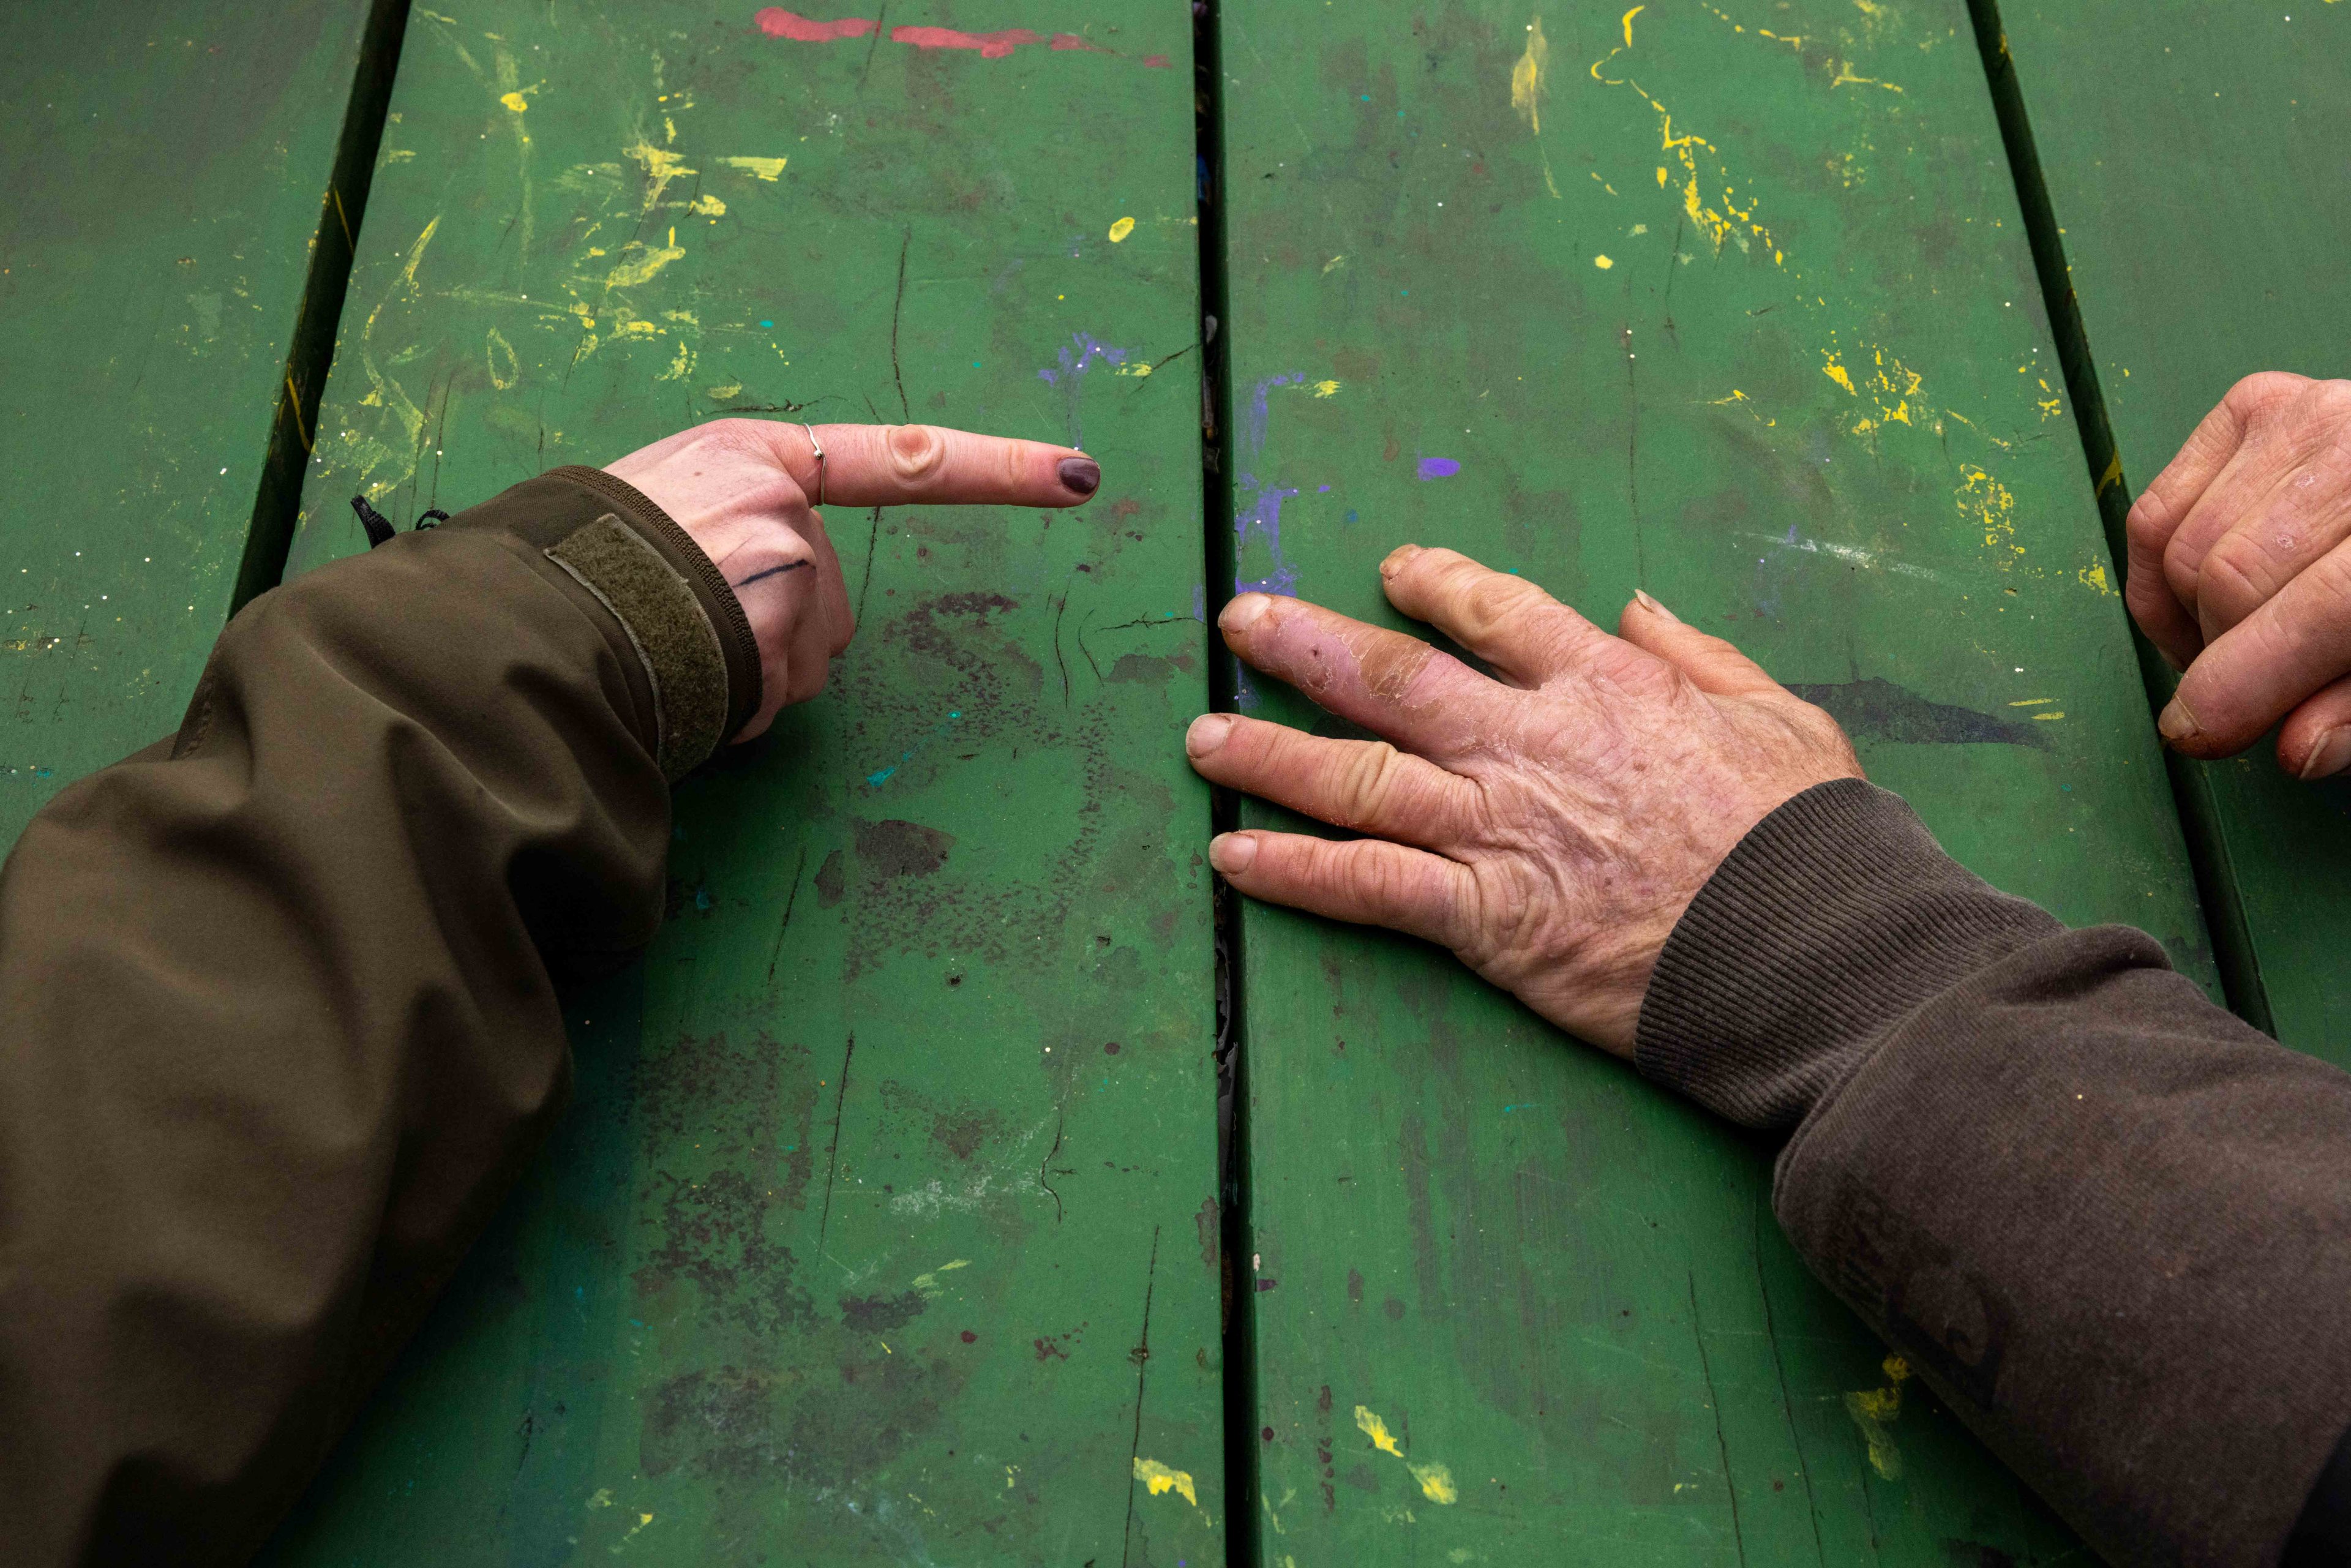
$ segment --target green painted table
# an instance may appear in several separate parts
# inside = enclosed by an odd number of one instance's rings
[[[2114,445],[2106,501],[2119,514],[2237,379],[2262,369],[2341,376],[2346,221],[2339,200],[2340,148],[2351,131],[2351,16],[2335,4],[2220,6],[2010,0],[2001,9],[2014,69],[2063,243]],[[2351,974],[2341,960],[2346,935],[2341,892],[2351,857],[2351,783],[2303,784],[2283,776],[2266,742],[2238,759],[2198,767],[2210,799],[2228,917],[2242,919],[2246,1006],[2289,1045],[2351,1063]],[[2182,219],[2179,193],[2196,193],[2193,220]]]
[[[1108,475],[1092,506],[1062,514],[971,507],[832,516],[862,628],[830,691],[679,791],[672,919],[640,967],[572,998],[580,1091],[559,1139],[271,1552],[271,1562],[974,1563],[1200,1563],[1221,1556],[1225,1525],[1207,795],[1183,763],[1180,727],[1207,703],[1189,14],[1134,0],[1050,14],[966,4],[863,28],[701,0],[616,5],[496,0],[413,14],[292,559],[296,571],[364,548],[347,497],[363,490],[395,522],[472,502],[561,461],[598,463],[726,410],[824,420],[924,420],[1083,443]]]
[[[322,223],[340,225],[329,193],[370,18],[365,0],[296,0],[266,9],[216,0],[170,0],[126,13],[106,6],[30,7],[13,15],[0,90],[12,113],[0,150],[9,199],[0,220],[0,460],[11,481],[0,507],[0,849],[58,787],[171,732],[234,601],[251,522],[272,512],[299,444],[287,404],[289,361]],[[348,254],[338,232],[324,238],[322,278],[337,286]],[[362,193],[344,180],[344,214],[355,223]]]
[[[1641,6],[1227,7],[1205,99],[1222,145],[1218,489],[1204,496],[1190,16],[1130,0],[1061,15],[956,0],[868,20],[689,0],[632,6],[493,0],[450,15],[385,2],[246,15],[188,3],[105,30],[66,12],[26,19],[8,66],[17,193],[0,271],[16,401],[6,409],[16,731],[0,805],[8,836],[56,784],[167,731],[237,590],[272,579],[312,436],[290,570],[359,550],[354,491],[403,525],[564,461],[599,462],[715,414],[929,420],[1081,442],[1110,476],[1082,512],[902,511],[833,517],[862,628],[831,691],[680,791],[672,920],[643,963],[571,995],[580,1095],[551,1147],[270,1552],[270,1561],[1172,1563],[1573,1560],[1614,1563],[2082,1561],[2083,1550],[1807,1276],[1768,1214],[1768,1148],[1650,1089],[1414,944],[1256,908],[1236,922],[1248,1257],[1220,1260],[1207,801],[1175,738],[1219,681],[1256,711],[1332,727],[1296,698],[1216,665],[1203,622],[1230,579],[1382,619],[1374,563],[1404,538],[1464,548],[1608,620],[1636,584],[1743,645],[1853,729],[1873,778],[1907,795],[1963,861],[2069,919],[2142,925],[2210,985],[2214,968],[1967,12],[1961,0],[1656,0]],[[2235,374],[2274,363],[2316,371],[2327,209],[2301,200],[2343,115],[2319,7],[2181,41],[2160,16],[2011,1],[2009,25],[2126,472],[2143,481]],[[2339,832],[2345,794],[2286,787],[2261,758],[2212,771],[2227,879],[2285,1038],[2321,1050],[2344,1038],[2317,904],[2332,862],[2280,849]],[[2227,165],[2261,114],[2300,127],[2262,180]],[[2202,231],[2159,224],[2185,166],[2221,215]],[[74,443],[96,403],[135,437],[100,462]],[[357,198],[374,179],[355,265],[328,185]],[[399,64],[380,142],[367,106]]]
[[[1645,5],[1458,4],[1437,8],[1226,7],[1222,33],[1232,354],[1234,575],[1386,622],[1374,565],[1397,542],[1449,545],[1531,577],[1609,625],[1636,585],[1742,646],[1848,725],[1872,778],[1908,797],[1960,860],[2072,921],[2139,924],[2209,981],[2211,967],[2179,834],[1966,9],[1958,0],[1656,0]],[[1246,1090],[1264,1563],[1561,1560],[1662,1564],[2079,1561],[2082,1549],[1804,1272],[1768,1213],[1770,1152],[1537,1021],[1431,949],[1257,907],[1243,919]],[[1242,706],[1304,724],[1317,716],[1289,693],[1241,685]]]

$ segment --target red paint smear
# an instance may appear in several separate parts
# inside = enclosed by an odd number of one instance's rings
[[[753,20],[766,36],[802,42],[817,43],[863,37],[874,31],[880,26],[877,19],[849,17],[829,22],[814,20],[773,5],[758,11]]]
[[[1065,33],[1054,35],[1049,47],[1055,51],[1076,50],[1089,52],[1110,53],[1113,52],[1093,45],[1081,37]]]
[[[1169,57],[1165,55],[1153,55],[1144,57],[1143,64],[1147,68],[1169,68],[1171,64]]]
[[[977,51],[983,58],[1000,58],[1009,56],[1018,47],[1046,42],[1042,36],[1025,28],[980,34],[934,26],[901,26],[891,30],[891,40],[926,49],[942,48]]]

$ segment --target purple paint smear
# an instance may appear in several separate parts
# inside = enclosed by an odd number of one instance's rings
[[[1273,569],[1264,577],[1250,579],[1236,574],[1235,593],[1259,592],[1295,597],[1298,573],[1282,554],[1279,518],[1283,501],[1300,494],[1300,490],[1259,482],[1249,469],[1265,446],[1270,421],[1270,392],[1274,387],[1305,383],[1304,372],[1294,371],[1257,382],[1243,414],[1241,463],[1244,471],[1237,476],[1237,493],[1251,497],[1245,509],[1235,515],[1236,560],[1246,557],[1251,538],[1262,538]]]
[[[1251,475],[1239,476],[1241,486],[1256,491],[1249,508],[1237,515],[1235,526],[1237,559],[1247,551],[1251,537],[1261,538],[1272,560],[1272,570],[1265,577],[1250,580],[1236,577],[1235,592],[1259,592],[1295,597],[1298,573],[1285,559],[1280,548],[1280,519],[1282,502],[1301,493],[1296,488],[1271,485],[1259,486]]]
[[[1126,362],[1127,350],[1106,345],[1086,332],[1071,333],[1071,345],[1058,350],[1058,366],[1040,369],[1039,378],[1061,391],[1064,402],[1065,422],[1070,445],[1082,449],[1080,399],[1083,379],[1090,369],[1100,361],[1121,367]]]
[[[1440,457],[1420,458],[1417,467],[1417,478],[1426,481],[1450,477],[1459,473],[1461,465],[1456,460]]]

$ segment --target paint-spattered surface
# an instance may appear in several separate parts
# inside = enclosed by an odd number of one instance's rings
[[[2338,152],[2351,133],[2351,19],[2340,5],[2044,4],[2011,0],[2002,17],[2118,452],[2117,497],[2150,482],[2236,379],[2270,369],[2329,378],[2345,374],[2341,303],[2351,286]],[[2351,868],[2351,783],[2304,785],[2283,776],[2266,741],[2241,758],[2207,766],[2231,879],[2242,904],[2261,988],[2280,1040],[2339,1062],[2351,1062],[2351,968],[2344,964],[2343,889]],[[2179,194],[2197,193],[2194,221],[2181,221]]]
[[[1238,580],[1384,621],[1374,563],[1397,542],[1450,545],[1527,575],[1610,625],[1636,585],[1744,647],[1849,727],[1873,779],[1907,795],[1964,862],[2074,922],[2132,921],[2210,980],[2191,885],[1964,5],[1949,3],[1659,0],[1645,6],[1448,5],[1420,11],[1231,7],[1225,12]],[[1802,1270],[1768,1210],[1769,1151],[1550,1030],[1428,948],[1253,907],[1245,941],[1255,1310],[1267,1563],[1584,1561],[1659,1564],[2071,1561],[2080,1548]],[[1243,705],[1303,724],[1316,716],[1291,695],[1259,685]]]
[[[68,782],[165,735],[177,724],[210,644],[225,620],[260,477],[368,8],[360,0],[308,0],[264,8],[210,0],[178,0],[132,10],[70,5],[14,8],[0,67],[0,99],[10,107],[0,145],[0,852],[48,797]]]
[[[1180,726],[1203,706],[1193,159],[1186,14],[1131,2],[1062,12],[953,5],[828,32],[750,5],[507,4],[413,12],[296,548],[297,570],[362,548],[346,497],[360,490],[402,526],[567,460],[596,463],[730,408],[828,420],[923,420],[1083,443],[1106,476],[1085,510],[832,513],[862,627],[829,692],[679,791],[671,921],[641,965],[573,999],[580,1088],[563,1131],[276,1547],[274,1562],[1206,1563],[1223,1552],[1210,937],[1204,792],[1182,764]]]

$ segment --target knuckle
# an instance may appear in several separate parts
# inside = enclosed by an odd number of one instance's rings
[[[2223,402],[2242,415],[2264,412],[2284,400],[2291,398],[2311,384],[2310,379],[2292,372],[2277,371],[2258,371],[2241,378],[2232,385]]]
[[[1385,742],[1366,743],[1347,760],[1340,783],[1338,806],[1346,814],[1343,825],[1353,827],[1379,819],[1395,793],[1400,758],[1395,747]]]
[[[2206,552],[2197,574],[2197,602],[2199,608],[2240,615],[2270,596],[2275,588],[2276,563],[2263,546],[2242,533],[2230,535]]]
[[[2126,537],[2133,546],[2150,552],[2160,550],[2172,528],[2171,508],[2156,489],[2151,487],[2138,497],[2130,508],[2126,520]]]
[[[884,440],[891,472],[904,482],[919,483],[934,478],[945,465],[946,443],[943,433],[935,427],[910,424],[893,427]]]

